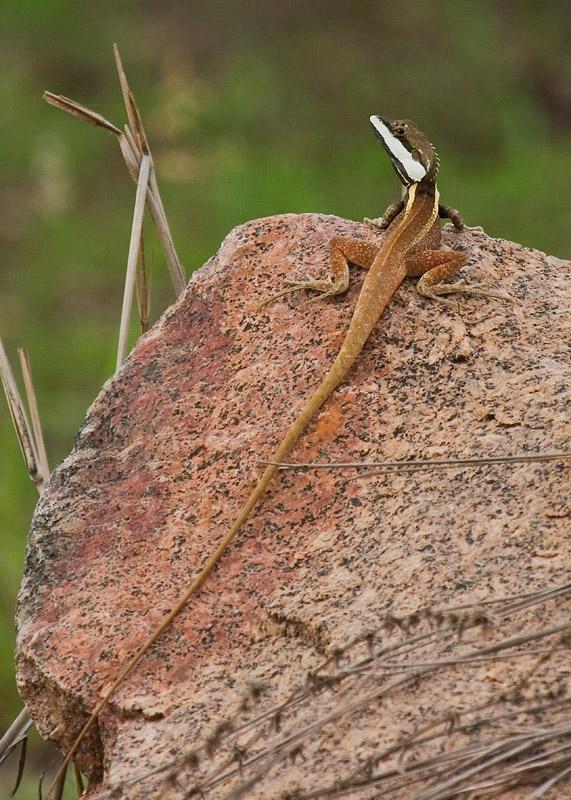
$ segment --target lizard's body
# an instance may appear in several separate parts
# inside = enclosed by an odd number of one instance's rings
[[[462,223],[457,212],[440,205],[436,181],[438,159],[431,144],[412,122],[407,120],[391,123],[378,117],[370,117],[376,132],[382,134],[383,142],[405,187],[405,196],[402,202],[391,206],[380,225],[389,229],[379,246],[364,240],[335,236],[330,242],[332,279],[291,283],[286,292],[308,287],[326,296],[345,292],[349,281],[348,261],[368,270],[347,332],[336,358],[319,386],[303,407],[276,449],[261,477],[231,526],[200,572],[156,630],[142,645],[116,678],[89,718],[66,757],[65,764],[73,756],[87,731],[97,718],[107,702],[157,639],[186,605],[191,596],[201,587],[222,555],[264,494],[281,461],[287,456],[309,423],[335,389],[345,378],[361,352],[371,332],[395,291],[407,276],[422,276],[417,285],[421,293],[431,297],[455,291],[479,291],[461,284],[449,285],[440,283],[459,269],[466,259],[462,253],[439,250],[440,238],[439,214],[451,217],[458,228]],[[396,139],[405,144],[411,160],[397,148]]]

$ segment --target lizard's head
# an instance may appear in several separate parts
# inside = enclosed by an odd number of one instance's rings
[[[424,134],[420,131],[412,120],[404,119],[391,121],[377,115],[371,115],[370,121],[375,133],[382,143],[389,155],[394,168],[405,186],[422,181],[435,182],[439,164],[438,156],[432,144]]]

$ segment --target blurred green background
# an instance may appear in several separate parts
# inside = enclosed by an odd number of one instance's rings
[[[113,368],[134,193],[114,137],[46,105],[40,98],[46,88],[84,103],[121,126],[125,117],[112,58],[112,41],[118,43],[149,134],[168,217],[187,274],[209,258],[231,227],[251,218],[284,212],[320,211],[357,219],[377,215],[400,193],[396,177],[368,127],[370,113],[413,117],[437,144],[442,162],[440,185],[443,201],[461,209],[468,224],[481,225],[489,232],[566,258],[570,255],[569,177],[571,173],[571,3],[486,0],[290,2],[154,2],[88,3],[66,0],[23,0],[2,6],[0,67],[0,331],[15,366],[17,345],[29,348],[52,467],[69,451],[86,409]],[[4,402],[0,404],[0,731],[20,709],[13,676],[14,605],[23,563],[26,535],[37,494],[25,473]],[[146,256],[151,275],[153,320],[173,298],[160,249],[147,223]],[[49,754],[36,742],[20,797],[36,797],[35,779]],[[0,794],[13,779],[16,759],[0,771]]]

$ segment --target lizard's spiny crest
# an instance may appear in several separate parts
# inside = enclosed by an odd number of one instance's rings
[[[389,155],[394,168],[404,185],[408,186],[412,183],[419,182],[425,179],[435,180],[438,169],[439,161],[433,146],[426,136],[420,131],[412,120],[399,120],[391,121],[376,115],[371,115],[370,121],[377,136],[381,141]]]

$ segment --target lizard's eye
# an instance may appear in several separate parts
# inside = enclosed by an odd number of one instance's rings
[[[400,126],[396,126],[393,130],[394,134],[398,137],[401,137],[405,135],[405,128],[406,127],[398,125]]]

